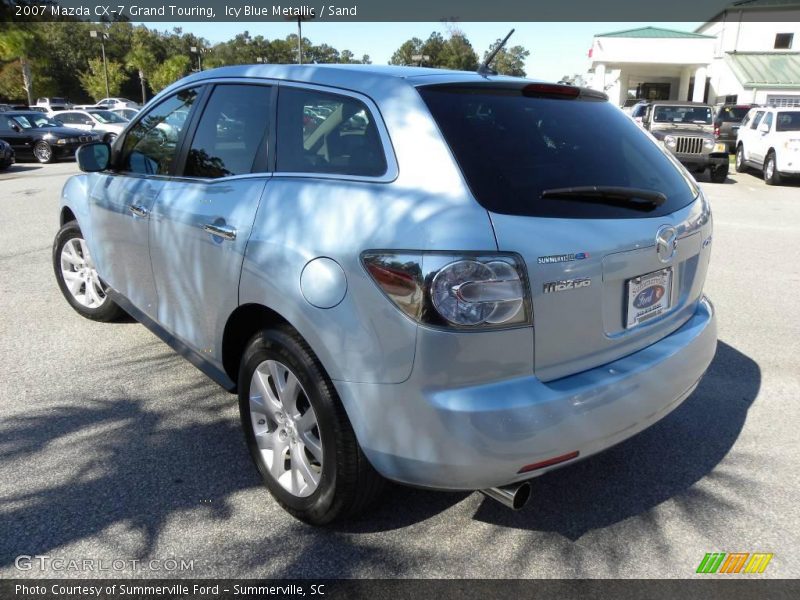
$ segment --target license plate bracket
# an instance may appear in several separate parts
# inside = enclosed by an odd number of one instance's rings
[[[626,329],[630,329],[661,315],[669,310],[672,300],[672,290],[673,270],[671,266],[626,280]]]

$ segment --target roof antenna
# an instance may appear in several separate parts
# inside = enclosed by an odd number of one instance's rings
[[[513,27],[505,37],[487,57],[479,67],[477,73],[482,76],[493,75],[497,75],[497,72],[489,67],[490,64],[498,53],[504,46],[515,30]]]

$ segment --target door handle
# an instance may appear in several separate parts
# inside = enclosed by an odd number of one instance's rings
[[[136,216],[141,217],[146,217],[149,213],[148,209],[143,206],[133,204],[129,206],[130,212]]]
[[[237,231],[235,228],[225,225],[219,225],[211,223],[203,224],[203,230],[208,233],[228,240],[235,240]]]

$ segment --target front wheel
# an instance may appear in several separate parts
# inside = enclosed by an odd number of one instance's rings
[[[51,146],[47,142],[43,141],[39,141],[34,145],[33,152],[34,156],[39,162],[43,164],[50,163],[53,161],[53,152]]]
[[[775,151],[771,151],[767,156],[764,164],[763,171],[764,180],[767,185],[779,185],[781,182],[781,176],[777,169]]]
[[[53,248],[53,265],[57,282],[64,296],[76,312],[89,319],[106,322],[115,320],[124,314],[121,308],[108,297],[106,284],[100,279],[88,248],[80,229],[74,220],[63,226],[56,235]]]
[[[357,441],[349,420],[332,384],[308,346],[298,333],[288,326],[259,332],[249,343],[242,358],[238,380],[240,415],[248,447],[264,483],[278,503],[294,517],[314,525],[323,525],[364,510],[379,495],[383,480],[366,459]]]
[[[728,175],[729,171],[729,166],[726,162],[725,164],[712,166],[710,168],[710,176],[711,182],[716,183],[724,183]]]

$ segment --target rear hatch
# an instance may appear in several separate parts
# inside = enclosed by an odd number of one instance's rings
[[[519,253],[525,261],[531,283],[535,346],[534,371],[541,380],[552,380],[602,365],[652,344],[675,330],[691,316],[701,295],[708,262],[711,225],[707,207],[695,182],[678,163],[621,111],[595,92],[564,86],[491,84],[429,85],[419,89],[451,149],[476,200],[489,211],[499,250]]]

